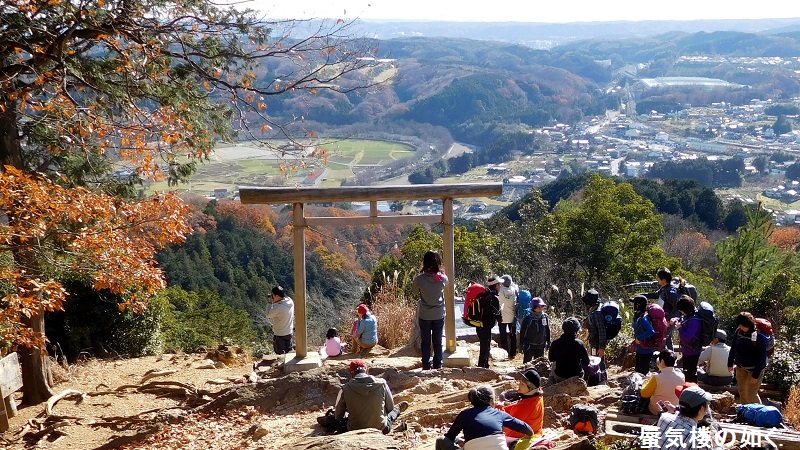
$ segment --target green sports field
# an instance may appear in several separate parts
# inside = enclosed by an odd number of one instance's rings
[[[327,151],[327,161],[319,156],[311,156],[299,159],[292,155],[282,155],[275,151],[249,142],[219,146],[209,161],[198,164],[197,172],[191,176],[189,182],[170,189],[165,182],[152,183],[147,188],[147,192],[171,190],[209,195],[216,189],[225,188],[230,192],[235,191],[240,186],[275,186],[312,185],[312,179],[317,179],[318,185],[326,187],[339,186],[342,180],[352,177],[356,171],[369,167],[379,167],[394,161],[414,156],[414,149],[406,144],[386,141],[364,140],[335,140],[323,144],[318,147]],[[286,171],[281,173],[280,166],[285,166]]]

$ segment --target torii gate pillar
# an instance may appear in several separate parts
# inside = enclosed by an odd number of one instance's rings
[[[471,365],[467,349],[456,347],[455,316],[455,294],[454,213],[453,198],[493,197],[502,194],[502,183],[474,184],[348,187],[326,188],[297,188],[243,187],[239,189],[242,204],[293,204],[293,232],[295,328],[295,353],[286,354],[285,367],[286,372],[307,370],[321,365],[319,354],[315,351],[308,354],[307,335],[307,316],[305,246],[305,229],[311,225],[329,226],[346,225],[368,225],[430,223],[441,223],[443,227],[443,258],[445,272],[451,282],[445,287],[445,303],[447,313],[445,319],[445,355],[444,364],[449,367],[462,367]],[[441,215],[378,215],[377,201],[410,200],[441,198],[443,202],[443,211]],[[329,203],[370,201],[370,215],[355,217],[305,217],[304,203]]]

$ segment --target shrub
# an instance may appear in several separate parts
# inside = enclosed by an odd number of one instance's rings
[[[764,378],[765,382],[773,384],[777,387],[779,391],[787,395],[792,387],[800,384],[800,373],[797,369],[800,364],[800,338],[795,338],[793,341],[777,340],[774,354],[767,367]]]
[[[379,286],[374,297],[372,308],[378,320],[379,327],[378,340],[379,345],[391,349],[406,345],[411,339],[413,321],[416,316],[416,306],[406,297],[398,286],[395,279],[391,277],[387,277],[383,285]]]

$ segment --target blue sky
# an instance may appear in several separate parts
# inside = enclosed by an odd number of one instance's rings
[[[544,22],[576,22],[630,20],[634,21],[647,20],[747,19],[768,18],[800,18],[800,2],[794,1],[767,4],[742,0],[677,0],[649,2],[638,0],[616,0],[612,2],[595,0],[496,0],[484,2],[440,0],[252,0],[240,4],[263,12],[272,18],[316,18],[422,20],[437,20],[474,22],[491,21]]]

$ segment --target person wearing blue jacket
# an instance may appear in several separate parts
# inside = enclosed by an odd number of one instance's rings
[[[377,344],[378,340],[377,319],[370,311],[366,304],[360,304],[356,310],[360,318],[357,323],[355,332],[353,349],[355,353],[363,351],[367,352]]]
[[[632,298],[633,307],[635,312],[632,325],[635,339],[634,343],[635,347],[635,371],[643,375],[647,375],[650,370],[650,362],[656,347],[647,345],[649,341],[656,333],[655,329],[649,319],[645,314],[648,302],[648,299],[643,295],[637,295]]]
[[[542,311],[547,305],[541,297],[536,297],[531,300],[531,305],[533,309],[532,313],[524,319],[521,329],[521,339],[523,350],[523,363],[543,357],[546,349],[549,349],[551,342],[549,316]]]

